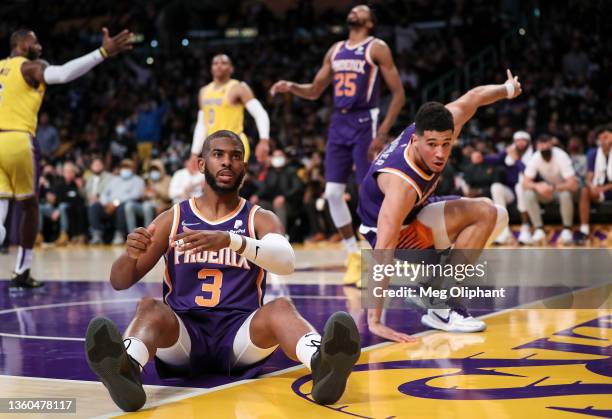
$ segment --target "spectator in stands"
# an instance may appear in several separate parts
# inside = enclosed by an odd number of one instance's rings
[[[161,139],[161,129],[164,115],[168,109],[168,105],[164,100],[159,104],[153,100],[146,100],[141,106],[136,119],[135,133],[137,145],[139,161],[142,163],[148,161],[154,148],[156,149]]]
[[[198,158],[190,152],[184,160],[184,168],[175,172],[170,182],[169,191],[169,198],[175,203],[194,197],[201,197],[203,184],[205,180],[203,173],[200,172],[198,168]]]
[[[314,152],[306,165],[305,178],[306,187],[303,200],[310,230],[309,233],[309,241],[314,242],[318,242],[326,239],[335,229],[328,211],[324,194],[325,186],[323,160],[320,153]]]
[[[595,201],[599,203],[605,201],[612,202],[612,123],[597,128],[596,133],[597,139],[599,144],[597,148],[589,150],[587,158],[587,162],[588,170],[586,175],[585,186],[581,189],[579,206],[580,214],[580,229],[577,239],[577,244],[582,245],[587,243],[590,232],[589,224],[591,203]]]
[[[105,189],[112,177],[112,176],[109,172],[105,171],[103,160],[96,156],[92,161],[90,167],[90,174],[86,179],[85,186],[81,194],[85,197],[88,206],[92,205],[99,202],[100,196]]]
[[[143,179],[135,173],[135,164],[132,160],[126,159],[121,162],[119,176],[113,176],[102,193],[99,201],[89,206],[88,210],[91,234],[91,244],[99,244],[103,242],[103,226],[105,221],[112,221],[114,233],[113,244],[123,244],[125,240],[126,228],[125,205],[130,202],[141,200],[144,195],[145,184]]]
[[[149,226],[156,216],[167,209],[171,206],[171,201],[169,198],[170,177],[166,174],[164,166],[160,160],[153,160],[150,165],[148,175],[146,181],[146,188],[144,194],[144,202],[134,201],[126,203],[125,210],[127,231],[131,232],[137,228],[137,217],[142,218],[145,226]]]
[[[287,159],[285,153],[281,150],[277,148],[272,154],[259,177],[259,185],[257,193],[251,197],[251,202],[259,205],[266,209],[273,211],[279,218],[283,224],[287,230],[287,222],[290,216],[294,215],[302,204],[304,187],[294,170],[287,167]]]
[[[466,189],[463,194],[468,197],[491,197],[491,187],[492,183],[501,181],[501,167],[485,162],[483,154],[480,150],[473,150],[470,159],[470,163],[465,166],[464,178]]]
[[[569,155],[561,148],[553,146],[553,138],[547,134],[543,134],[538,138],[537,151],[527,165],[524,173],[525,203],[531,222],[535,229],[532,239],[533,244],[544,242],[546,236],[543,230],[543,226],[540,203],[549,203],[553,201],[559,201],[563,228],[560,238],[561,244],[573,244],[573,235],[571,229],[573,222],[574,207],[573,202],[573,194],[578,190],[578,184]]]
[[[43,158],[49,158],[53,156],[59,148],[60,142],[58,131],[54,126],[49,123],[49,115],[44,111],[40,116],[36,134],[36,139],[39,145],[41,154]]]
[[[85,244],[86,224],[86,209],[84,200],[80,194],[80,190],[83,186],[83,180],[79,173],[78,167],[73,162],[66,162],[63,167],[63,177],[58,180],[53,188],[58,202],[58,207],[60,214],[60,234],[55,244],[59,246],[65,246],[71,237],[75,243],[81,244]]]
[[[518,131],[513,134],[513,143],[503,151],[499,153],[486,156],[484,160],[492,164],[496,164],[505,169],[501,181],[495,182],[491,185],[491,197],[495,204],[504,207],[516,200],[522,223],[519,236],[519,243],[527,244],[531,242],[531,237],[527,212],[526,211],[524,199],[524,192],[522,182],[522,174],[533,153],[530,134],[525,131]],[[494,242],[498,244],[510,244],[513,240],[509,225],[498,237]]]
[[[571,136],[567,144],[567,151],[571,159],[573,168],[576,173],[577,180],[580,187],[584,186],[584,182],[587,170],[587,158],[584,152],[584,147],[580,137],[576,136]]]
[[[135,143],[124,122],[122,121],[116,124],[111,141],[106,152],[106,167],[111,170],[118,166],[120,162],[126,159],[136,160],[137,156]]]

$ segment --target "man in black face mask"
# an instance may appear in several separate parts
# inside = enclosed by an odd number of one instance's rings
[[[546,238],[544,231],[540,207],[540,203],[549,203],[554,200],[560,202],[560,210],[564,229],[559,237],[562,244],[568,245],[573,243],[573,234],[571,230],[574,212],[573,195],[578,190],[578,184],[569,155],[563,149],[553,146],[553,138],[547,134],[543,134],[538,138],[537,151],[527,166],[524,173],[525,203],[532,224],[536,230],[532,237],[532,244],[542,244]]]

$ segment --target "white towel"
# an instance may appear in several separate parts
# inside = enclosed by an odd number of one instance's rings
[[[598,147],[595,162],[593,182],[594,186],[600,186],[606,184],[606,173],[607,175],[607,181],[612,183],[612,147],[608,154],[607,159],[601,147]]]

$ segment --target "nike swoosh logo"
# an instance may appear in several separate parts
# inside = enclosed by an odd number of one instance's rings
[[[182,222],[182,226],[185,227],[196,226],[201,224],[199,223],[188,223]]]
[[[254,260],[255,258],[256,260],[258,253],[258,251],[260,247],[258,246],[256,246],[256,252]]]
[[[448,323],[450,319],[450,315],[449,314],[448,318],[445,318],[441,316],[434,312],[433,314],[440,320],[445,323]]]

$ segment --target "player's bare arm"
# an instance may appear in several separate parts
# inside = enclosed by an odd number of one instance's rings
[[[126,243],[126,252],[114,262],[111,269],[110,280],[114,289],[120,290],[129,288],[138,281],[155,266],[162,255],[166,252],[174,215],[172,207],[158,216],[148,228],[139,227],[128,235]]]
[[[24,78],[31,86],[38,86],[39,83],[54,84],[60,84],[69,82],[83,75],[105,59],[116,55],[124,51],[131,50],[133,46],[133,35],[129,30],[124,30],[112,37],[110,36],[107,28],[103,28],[103,41],[101,47],[97,50],[59,66],[53,66],[42,60],[25,61],[22,65],[21,71]]]
[[[303,84],[299,84],[289,81],[281,80],[275,83],[270,90],[271,95],[273,96],[277,93],[285,93],[289,92],[302,98],[311,100],[315,100],[319,98],[323,92],[332,81],[332,76],[331,55],[338,44],[334,44],[325,55],[322,66],[317,73],[312,83]]]
[[[396,175],[382,172],[378,177],[377,182],[381,190],[385,195],[378,218],[376,247],[377,253],[383,260],[377,260],[377,263],[392,263],[394,250],[397,246],[400,230],[403,222],[414,206],[417,200],[416,190],[404,180]],[[384,298],[375,300],[377,307],[368,309],[368,325],[370,332],[382,338],[398,342],[412,342],[416,339],[404,333],[398,332],[388,327],[381,322],[382,309]],[[380,284],[385,290],[388,286],[389,278],[385,278]]]
[[[377,135],[370,145],[368,152],[371,161],[377,153],[381,151],[388,139],[388,135],[400,112],[405,103],[405,92],[396,66],[393,60],[390,49],[387,44],[380,40],[376,40],[372,47],[372,58],[379,67],[384,80],[391,93],[392,98],[384,120],[380,125],[377,131]]]
[[[455,127],[454,132],[454,138],[457,138],[464,124],[473,117],[479,107],[491,104],[504,99],[513,99],[519,96],[522,91],[520,82],[518,80],[518,76],[513,76],[509,69],[506,72],[508,78],[504,84],[494,85],[486,85],[475,87],[463,95],[457,100],[446,105],[447,109],[452,113]]]
[[[259,162],[263,162],[269,154],[270,149],[269,140],[270,122],[269,117],[259,100],[256,99],[250,86],[246,82],[241,82],[232,89],[231,95],[235,95],[237,101],[239,101],[244,104],[249,113],[255,121],[258,130],[259,138],[255,151],[255,154]]]

